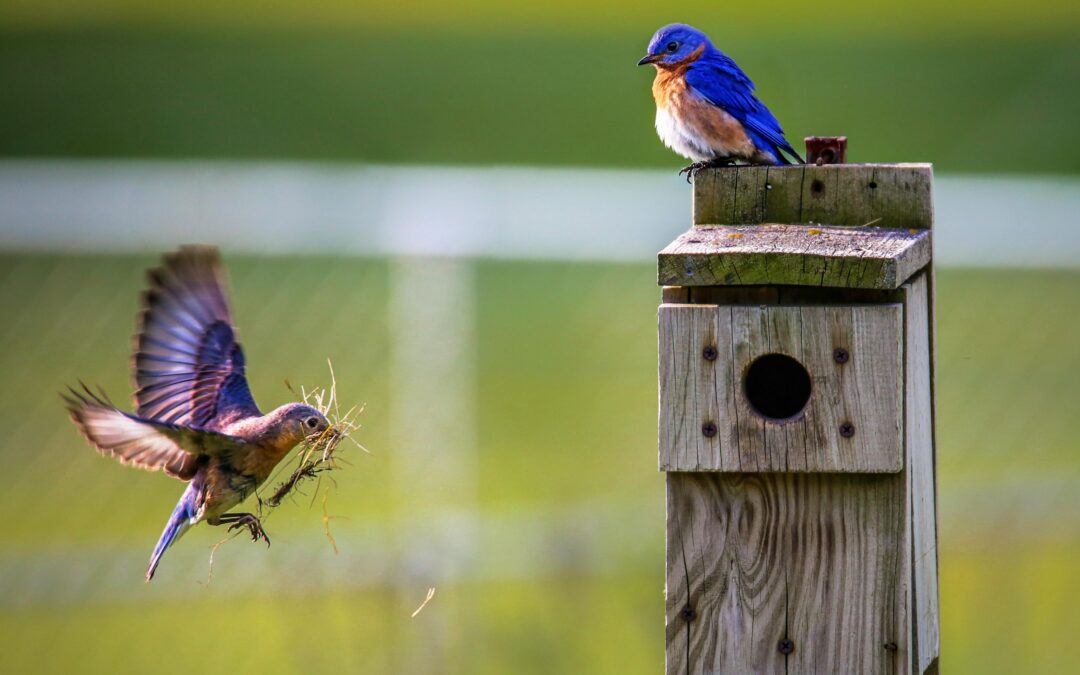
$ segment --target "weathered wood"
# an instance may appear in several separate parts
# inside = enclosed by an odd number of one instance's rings
[[[931,233],[927,230],[905,230],[871,227],[863,228],[817,227],[798,225],[751,225],[740,226],[696,227],[681,235],[658,254],[658,284],[676,286],[770,285],[798,285],[849,288],[895,289],[930,262],[931,254]]]
[[[896,472],[902,468],[902,311],[899,303],[873,305],[827,306],[662,305],[659,310],[660,376],[659,465],[664,471],[773,472]],[[800,416],[784,420],[770,420],[755,411],[745,395],[744,378],[750,364],[763,355],[777,353],[792,356],[808,370],[812,384],[810,399]],[[839,429],[843,423],[851,423],[855,435],[846,438]],[[834,355],[837,348],[847,351],[847,361],[838,364]],[[710,436],[702,431],[709,423],[716,429]]]
[[[735,471],[740,467],[738,431],[732,421],[737,416],[734,390],[729,359],[727,372],[715,367],[704,356],[704,348],[726,343],[732,333],[731,312],[721,314],[714,306],[663,305],[659,313],[659,336],[663,357],[659,367],[661,400],[659,421],[661,469],[674,471],[679,467],[721,466]],[[703,426],[711,422],[717,431],[712,437],[703,433]],[[670,307],[678,307],[680,311],[670,311]]]
[[[910,567],[904,540],[907,525],[902,507],[906,479],[901,475],[837,475],[668,473],[667,590],[666,594],[667,673],[904,673],[909,641],[904,583]],[[779,647],[781,640],[790,640],[791,651],[785,655]]]
[[[861,226],[871,224],[886,228],[927,229],[933,225],[932,189],[932,167],[928,164],[837,164],[820,166],[743,166],[703,170],[696,175],[693,194],[693,222],[695,226],[772,223],[787,224],[821,224],[841,226]]]
[[[741,167],[700,172],[694,182],[694,226],[658,256],[658,279],[668,285],[660,311],[660,467],[668,472],[667,673],[794,673],[845,672],[937,674],[939,667],[939,631],[933,366],[932,172],[929,165],[828,165],[797,167]],[[758,387],[747,387],[751,365],[769,354],[784,354],[803,365],[810,376],[809,401],[783,395],[807,386],[789,360]]]
[[[905,395],[905,446],[911,510],[915,642],[916,672],[922,673],[932,668],[939,656],[939,628],[935,475],[933,445],[932,420],[929,293],[927,276],[922,274],[904,287],[908,296],[905,304],[906,342],[905,377],[907,384]]]
[[[686,303],[690,301],[689,289],[685,287],[671,286],[663,286],[661,296],[663,303]]]

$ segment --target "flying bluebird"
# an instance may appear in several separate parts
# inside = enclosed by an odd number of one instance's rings
[[[657,70],[652,89],[657,109],[655,126],[664,145],[695,162],[679,172],[688,174],[687,180],[697,171],[708,166],[731,165],[736,159],[755,164],[789,164],[785,152],[803,163],[802,159],[785,138],[782,128],[771,112],[754,94],[755,85],[733,60],[715,47],[704,33],[686,24],[672,24],[657,30],[649,44],[647,54],[637,65],[653,64]]]
[[[123,412],[85,387],[64,397],[72,418],[84,437],[101,452],[126,464],[152,471],[160,470],[188,484],[153,551],[145,577],[149,583],[165,551],[197,522],[248,528],[253,540],[269,540],[257,517],[250,513],[229,513],[267,479],[276,465],[298,444],[331,428],[327,419],[316,408],[298,403],[285,404],[264,416],[257,407],[246,380],[244,354],[236,338],[217,250],[209,247],[183,247],[176,253],[164,256],[164,266],[148,271],[150,287],[144,294],[134,353],[135,414]]]

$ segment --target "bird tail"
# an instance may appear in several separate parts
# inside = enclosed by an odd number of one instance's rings
[[[155,547],[150,560],[145,579],[147,583],[151,581],[162,557],[167,549],[185,533],[192,525],[192,520],[195,514],[194,504],[195,500],[195,483],[192,482],[175,507]]]
[[[806,163],[802,156],[788,143],[782,147],[780,149],[785,151],[798,160],[798,164],[804,164]],[[786,160],[784,163],[788,163]]]

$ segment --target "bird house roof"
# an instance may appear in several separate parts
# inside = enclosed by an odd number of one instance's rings
[[[894,289],[931,262],[932,170],[929,164],[901,164],[897,165],[841,165],[766,167],[752,166],[705,170],[695,176],[693,229],[681,235],[658,255],[658,283],[673,286],[787,285],[877,289]]]

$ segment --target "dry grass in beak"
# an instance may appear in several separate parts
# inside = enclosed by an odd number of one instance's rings
[[[266,503],[271,508],[276,507],[306,479],[319,477],[323,473],[341,468],[336,453],[342,442],[348,440],[366,453],[365,448],[350,436],[360,428],[357,418],[363,411],[363,406],[353,406],[342,414],[337,397],[336,379],[332,364],[328,359],[332,385],[328,389],[300,390],[304,403],[315,408],[330,422],[330,426],[320,433],[308,437],[300,446],[299,460],[289,478],[277,487]]]

